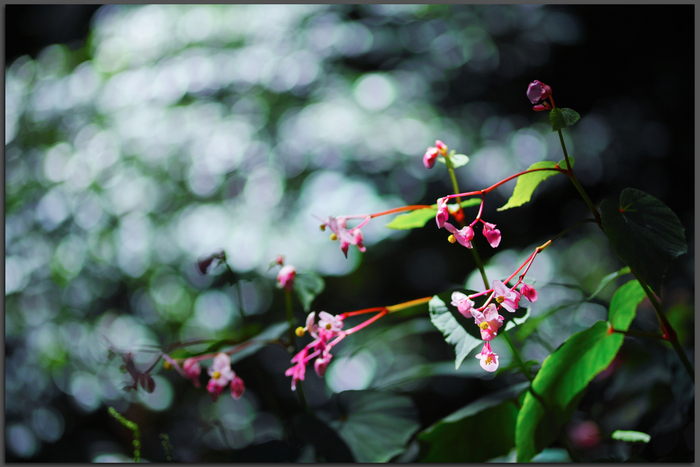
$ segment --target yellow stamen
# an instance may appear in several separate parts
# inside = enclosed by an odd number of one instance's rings
[[[212,378],[216,380],[217,380],[221,377],[221,373],[217,371],[216,371],[212,374]]]
[[[483,322],[479,324],[479,328],[482,330],[485,330],[489,328],[489,326],[488,322]]]
[[[338,239],[337,235],[334,232],[333,234],[331,234],[330,238],[333,242],[334,241]]]
[[[452,234],[448,237],[448,241],[451,243],[455,243],[456,242],[456,238]]]
[[[305,333],[305,329],[301,327],[297,327],[295,331],[296,336],[298,337],[302,337]]]
[[[492,359],[491,355],[488,355],[485,360],[485,364],[488,364],[486,365],[493,363],[493,359]]]
[[[325,327],[327,330],[331,330],[332,326],[331,323],[327,323]]]
[[[495,299],[496,302],[500,304],[504,302],[505,300],[506,299],[502,296],[497,296]]]
[[[172,369],[172,364],[170,362],[166,361],[165,361],[163,365],[163,366],[165,370],[169,370]]]

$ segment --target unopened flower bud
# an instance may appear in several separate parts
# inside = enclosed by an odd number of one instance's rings
[[[433,168],[440,152],[436,147],[430,147],[426,152],[423,159],[424,166],[429,169]]]
[[[447,153],[448,148],[442,141],[438,140],[437,140],[435,144],[436,148],[439,152],[441,155],[445,156]]]
[[[244,391],[245,387],[243,380],[238,376],[234,376],[230,386],[233,398],[236,399],[240,398]]]
[[[279,286],[286,289],[291,291],[294,283],[294,279],[296,274],[295,268],[290,265],[282,267],[278,274],[277,278]]]

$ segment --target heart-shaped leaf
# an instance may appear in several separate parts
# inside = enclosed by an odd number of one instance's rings
[[[516,425],[517,462],[527,462],[555,439],[564,423],[568,421],[584,393],[585,388],[595,376],[609,366],[623,343],[623,335],[619,333],[612,333],[608,322],[600,321],[587,330],[574,334],[558,349],[545,360],[532,384],[532,390],[526,394]],[[626,331],[635,315],[637,306],[645,296],[638,281],[631,281],[621,287],[615,294],[611,303],[610,312],[611,321],[615,321],[615,329]]]
[[[403,230],[421,228],[430,220],[435,218],[437,214],[437,205],[435,204],[429,208],[419,209],[415,210],[408,214],[400,215],[394,219],[386,226],[389,228]],[[468,207],[480,204],[481,200],[480,198],[471,198],[460,203],[462,207]]]
[[[549,117],[552,127],[552,131],[557,131],[566,127],[574,124],[580,119],[580,115],[572,109],[568,108],[555,108],[551,110]]]
[[[512,195],[505,205],[496,210],[501,211],[511,208],[520,206],[530,201],[533,193],[540,183],[559,172],[555,170],[541,170],[523,175],[521,175],[518,179]],[[563,160],[556,163],[549,161],[543,161],[532,164],[527,170],[538,169],[554,169],[560,167],[566,167],[566,162]],[[574,157],[569,157],[570,164],[573,168],[574,161]]]
[[[524,382],[486,396],[471,403],[439,421],[419,434],[418,439],[421,446],[421,452],[418,459],[419,462],[479,463],[508,453],[514,445],[515,424],[518,410],[514,402],[529,387],[529,382]],[[497,441],[492,438],[495,433],[498,437]]]
[[[414,433],[420,426],[417,419],[418,413],[409,397],[395,394],[373,391],[345,391],[333,395],[330,401],[318,411],[317,416],[336,432],[345,442],[352,452],[356,462],[364,463],[375,462],[386,462],[403,451]]]
[[[296,274],[293,287],[302,305],[305,312],[309,312],[311,304],[317,295],[323,291],[325,284],[322,277],[312,272],[305,273]]]
[[[676,215],[664,203],[638,189],[628,188],[621,193],[619,203],[611,200],[604,200],[601,204],[601,218],[604,231],[617,255],[642,279],[647,283],[656,294],[660,294],[660,286],[668,268],[674,259],[687,252],[684,229]]]

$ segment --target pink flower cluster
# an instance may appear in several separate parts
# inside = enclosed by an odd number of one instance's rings
[[[306,328],[297,328],[297,336],[301,337],[307,331],[314,339],[292,358],[291,362],[295,364],[285,372],[285,376],[292,376],[291,390],[295,390],[298,381],[303,381],[305,378],[306,367],[307,363],[315,358],[314,367],[315,371],[319,377],[323,377],[332,357],[330,351],[332,346],[345,336],[342,331],[343,323],[342,317],[338,316],[334,316],[324,311],[319,313],[319,320],[317,325],[315,322],[315,311],[309,314],[306,321]],[[328,342],[335,337],[339,337],[332,343]]]
[[[214,356],[212,366],[207,370],[210,377],[207,385],[207,389],[213,402],[216,402],[226,386],[230,386],[231,393],[233,398],[237,399],[243,394],[245,387],[243,380],[235,374],[231,367],[230,355],[224,353],[218,353]],[[189,358],[184,361],[181,368],[175,360],[164,354],[167,363],[174,367],[183,376],[191,380],[196,388],[201,387],[199,379],[201,372],[201,367],[199,363],[200,358]]]
[[[363,243],[363,238],[360,228],[369,221],[370,217],[366,217],[365,221],[356,227],[349,229],[346,228],[348,217],[336,217],[330,216],[325,220],[318,218],[324,223],[320,226],[322,231],[327,227],[332,231],[331,238],[333,240],[340,240],[340,248],[347,259],[348,245],[353,245],[357,246],[358,250],[363,253],[367,250]]]
[[[444,197],[437,200],[437,210],[436,221],[438,228],[444,228],[452,234],[449,239],[452,243],[456,242],[469,249],[473,248],[472,241],[474,237],[474,233],[473,226],[480,221],[483,225],[482,233],[493,248],[497,248],[501,240],[501,234],[500,230],[496,229],[496,225],[484,221],[480,218],[481,209],[478,216],[471,224],[460,229],[457,228],[447,221],[449,217],[448,201],[450,197]]]
[[[551,87],[537,80],[536,80],[529,84],[527,91],[527,96],[533,105],[534,105],[533,110],[538,111],[551,110],[552,106],[544,100],[551,97],[552,92]]]
[[[423,159],[424,166],[429,169],[433,168],[438,157],[438,156],[442,155],[444,158],[447,154],[447,147],[441,140],[437,140],[434,147],[429,147],[424,156]]]
[[[453,292],[451,305],[456,306],[461,314],[468,318],[474,318],[476,323],[480,330],[481,337],[485,342],[481,352],[475,356],[480,360],[480,364],[483,369],[490,372],[496,371],[499,365],[498,355],[491,350],[490,342],[498,333],[503,324],[504,318],[497,312],[501,307],[512,313],[518,309],[521,296],[532,302],[537,301],[537,293],[533,287],[522,284],[520,292],[516,292],[517,285],[511,289],[502,282],[494,279],[491,289],[473,296],[491,292],[491,296],[481,308],[474,308],[475,304],[470,297],[460,292]],[[496,303],[489,303],[493,298]]]

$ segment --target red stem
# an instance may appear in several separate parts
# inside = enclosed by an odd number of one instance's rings
[[[530,169],[513,175],[485,189],[481,190],[450,195],[445,197],[449,199],[457,197],[465,196],[469,196],[482,195],[486,194],[493,190],[499,186],[513,179],[526,174],[538,171],[556,171],[562,173],[567,174],[566,170],[562,169],[557,166],[556,168],[544,168]]]

